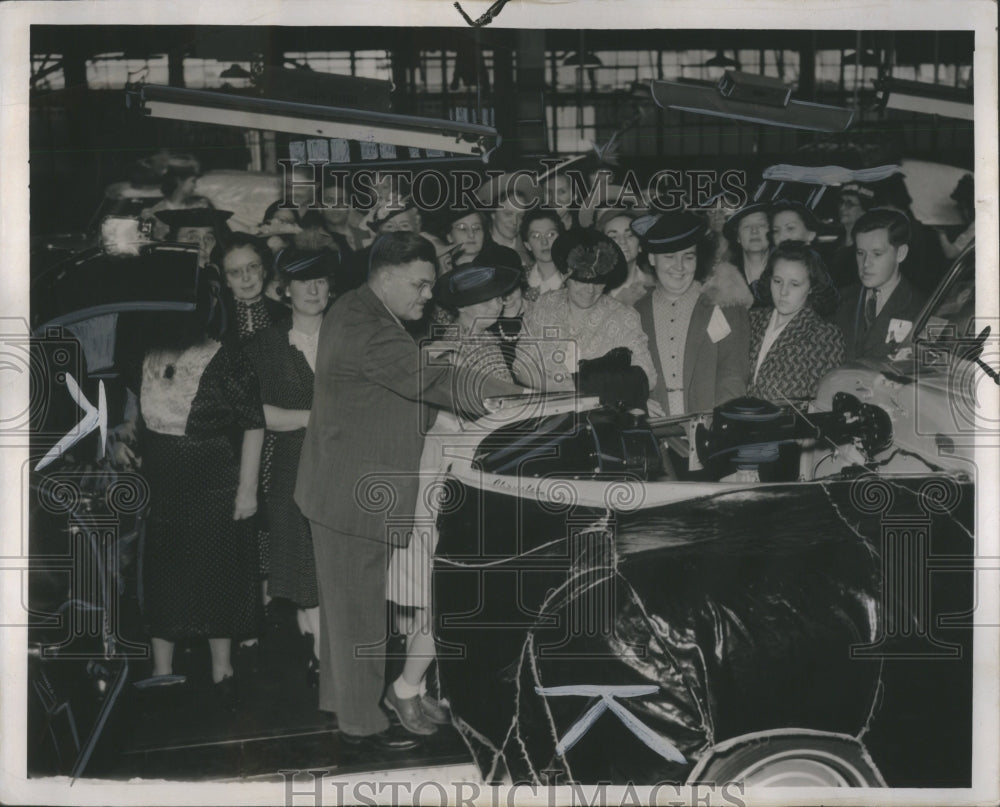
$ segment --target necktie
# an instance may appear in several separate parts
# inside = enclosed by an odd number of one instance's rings
[[[869,290],[865,305],[865,310],[864,314],[865,320],[866,330],[871,328],[876,318],[877,313],[876,302],[877,290],[871,289],[873,290]]]

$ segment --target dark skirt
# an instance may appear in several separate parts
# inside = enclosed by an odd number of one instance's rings
[[[309,522],[302,514],[293,499],[298,466],[305,429],[267,434],[273,445],[269,475],[264,494],[264,500],[269,539],[268,595],[285,598],[304,608],[317,607],[318,601],[315,563]]]
[[[142,466],[150,487],[151,505],[145,533],[142,561],[143,611],[151,636],[174,641],[187,637],[242,638],[254,635],[258,617],[256,519],[233,521],[233,511],[239,471],[239,443],[224,436],[202,439],[145,432]]]

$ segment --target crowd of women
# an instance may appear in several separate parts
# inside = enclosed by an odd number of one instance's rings
[[[152,495],[144,549],[144,611],[154,655],[150,688],[174,684],[174,642],[197,636],[210,640],[213,685],[229,708],[238,703],[231,642],[252,642],[260,633],[265,604],[275,597],[295,604],[302,633],[318,637],[318,593],[309,526],[291,497],[312,400],[318,333],[325,313],[336,296],[365,283],[371,245],[382,233],[419,232],[434,246],[439,269],[430,309],[410,331],[444,358],[538,391],[586,389],[589,363],[616,355],[621,390],[601,388],[602,396],[661,417],[708,412],[725,401],[748,394],[783,404],[810,399],[824,374],[850,359],[884,359],[912,326],[930,281],[944,273],[944,257],[933,266],[911,215],[858,184],[840,188],[840,226],[826,231],[807,207],[790,199],[727,210],[723,196],[704,209],[665,211],[625,207],[590,211],[587,227],[571,205],[550,208],[500,193],[486,207],[454,207],[434,218],[405,197],[384,199],[364,216],[350,209],[335,187],[328,188],[324,210],[287,209],[275,201],[255,234],[233,233],[225,226],[229,214],[197,196],[192,176],[179,172],[165,177],[164,200],[149,212],[157,238],[198,245],[200,263],[211,282],[207,317],[147,318],[141,324],[134,385],[138,403],[132,422],[118,429],[118,460],[140,462]],[[395,558],[390,568],[390,597],[415,612],[409,629],[412,654],[396,684],[393,705],[419,696],[422,710],[400,714],[407,730],[428,735],[448,716],[426,692],[423,678],[434,655],[427,572],[434,541],[431,529]],[[961,246],[943,238],[939,249],[951,254]],[[320,653],[315,645],[309,669],[314,678]]]

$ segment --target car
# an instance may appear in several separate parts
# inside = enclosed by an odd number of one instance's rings
[[[890,362],[850,364],[827,375],[808,408],[738,398],[704,414],[659,420],[585,399],[508,401],[451,442],[441,472],[434,596],[442,690],[485,780],[548,785],[569,782],[631,784],[737,781],[750,785],[965,787],[971,785],[973,645],[974,580],[976,387],[997,377],[981,358],[986,335],[975,332],[974,248],[959,256]],[[678,474],[664,458],[664,444],[689,455],[690,468]]]

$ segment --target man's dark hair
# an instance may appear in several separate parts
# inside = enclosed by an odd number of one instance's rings
[[[434,266],[436,272],[438,267],[435,247],[430,241],[416,233],[405,231],[399,231],[380,234],[372,245],[370,255],[368,277],[373,277],[382,269],[411,263],[415,261],[425,261]]]
[[[565,227],[562,222],[557,211],[549,208],[536,207],[526,213],[522,221],[520,229],[520,237],[523,242],[529,241],[529,228],[532,223],[539,220],[546,219],[550,220],[554,222],[560,235],[565,232]]]
[[[910,243],[911,231],[909,220],[904,213],[890,208],[873,208],[858,219],[853,228],[853,237],[856,241],[858,234],[871,232],[882,229],[887,229],[890,244],[897,248]]]

